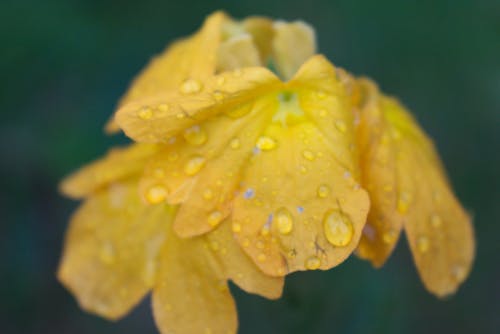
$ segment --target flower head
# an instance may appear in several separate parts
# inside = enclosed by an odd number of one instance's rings
[[[428,289],[440,295],[453,292],[467,274],[473,257],[473,241],[470,221],[451,192],[433,147],[415,122],[397,102],[380,94],[370,81],[356,78],[335,67],[324,57],[316,54],[314,30],[304,23],[273,22],[264,18],[249,18],[238,22],[221,13],[215,13],[207,19],[201,30],[189,38],[176,42],[146,67],[123,98],[114,117],[107,125],[107,131],[122,130],[136,142],[127,148],[113,150],[105,158],[82,169],[64,181],[61,188],[68,196],[86,199],[72,220],[58,277],[77,297],[83,308],[109,318],[121,317],[151,289],[155,319],[163,332],[196,333],[208,330],[215,332],[234,332],[237,324],[233,300],[227,289],[227,280],[232,280],[244,290],[270,298],[279,298],[285,274],[300,270],[329,269],[341,263],[354,251],[378,265],[383,263],[392,250],[403,225],[407,232],[419,271]],[[415,180],[428,179],[426,185]]]

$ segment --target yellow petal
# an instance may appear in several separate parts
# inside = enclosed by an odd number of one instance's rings
[[[234,239],[232,229],[233,227],[230,221],[225,221],[220,227],[210,233],[206,237],[209,248],[214,252],[223,268],[226,278],[233,280],[235,284],[247,292],[257,294],[270,299],[278,299],[281,295],[284,282],[283,277],[273,277],[265,275],[262,271],[257,268],[253,262],[243,251]]]
[[[247,34],[243,34],[231,38],[220,45],[217,55],[217,70],[223,72],[223,71],[234,70],[242,67],[259,66],[261,65],[260,60],[260,55],[251,35]]]
[[[230,72],[226,72],[208,79],[203,82],[189,79],[181,84],[178,91],[171,94],[164,94],[126,104],[123,108],[119,109],[115,117],[118,123],[128,136],[139,142],[162,142],[166,143],[174,136],[180,132],[226,110],[230,110],[249,102],[254,97],[272,90],[281,82],[268,69],[260,68],[247,68]]]
[[[281,22],[275,22],[274,27],[275,35],[272,43],[273,51],[273,55],[278,72],[286,79],[291,78],[297,70],[305,61],[316,53],[316,43],[314,29],[306,23],[299,21],[291,23]]]
[[[236,333],[237,319],[235,304],[228,288],[223,269],[214,254],[208,250],[208,246],[203,242],[203,238],[197,238],[192,240],[180,239],[175,234],[170,232],[162,251],[161,266],[157,284],[153,291],[153,308],[155,320],[162,333]]]
[[[189,78],[197,80],[202,80],[214,74],[216,69],[216,54],[220,43],[222,24],[230,19],[222,12],[215,12],[208,17],[199,31],[192,36],[173,43],[161,54],[152,59],[143,71],[135,78],[126,94],[122,98],[119,104],[122,106],[130,102],[147,97],[165,93],[177,89],[180,84]],[[115,118],[113,116],[107,123],[105,127],[106,133],[116,133],[120,128]]]
[[[152,155],[158,151],[159,147],[155,145],[147,144],[134,144],[126,148],[117,148],[110,150],[106,157],[90,164],[84,167],[68,177],[61,183],[60,189],[66,195],[73,198],[80,198],[88,195],[100,187],[112,182],[117,181],[139,172],[143,169],[146,162]]]
[[[57,277],[76,297],[82,308],[110,319],[115,319],[124,315],[143,298],[154,283],[157,264],[157,256],[164,241],[166,228],[172,217],[172,211],[166,206],[144,207],[137,194],[137,179],[112,183],[87,199],[74,215],[66,238],[64,250]]]
[[[272,20],[262,17],[248,17],[242,21],[242,25],[245,31],[249,32],[252,36],[253,40],[259,51],[260,58],[262,64],[266,64],[271,54],[272,48],[272,41],[274,36],[274,32]]]
[[[352,115],[349,105],[349,100],[336,80],[334,68],[322,57],[315,57],[305,64],[296,77],[288,86],[292,90],[284,96],[271,124],[266,128],[255,144],[261,151],[253,156],[244,172],[242,187],[247,190],[237,196],[234,202],[232,218],[237,239],[245,250],[266,274],[280,276],[292,271],[314,269],[328,269],[342,262],[353,250],[357,244],[367,215],[369,202],[366,192],[360,188],[355,168],[356,150],[352,145],[354,141]]]
[[[374,160],[363,163],[364,181],[369,180],[374,186],[366,185],[374,201],[370,216],[383,217],[384,223],[372,224],[371,240],[365,235],[360,244],[363,254],[376,264],[382,264],[389,254],[397,237],[399,228],[403,224],[418,271],[427,289],[438,296],[444,296],[454,292],[469,273],[474,256],[474,237],[470,218],[461,206],[452,191],[434,146],[410,115],[396,100],[381,96],[378,110],[363,109],[362,122],[368,122],[359,130],[367,132],[360,137],[365,137],[365,151]],[[389,238],[383,247],[384,235],[389,227],[395,231],[395,238]]]

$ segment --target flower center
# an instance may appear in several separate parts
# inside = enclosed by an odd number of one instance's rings
[[[285,127],[297,124],[303,122],[306,118],[305,114],[300,105],[298,97],[296,93],[288,91],[278,93],[277,98],[279,102],[278,108],[272,119],[272,123],[278,123]]]

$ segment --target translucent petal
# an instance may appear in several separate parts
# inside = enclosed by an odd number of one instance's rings
[[[217,70],[222,72],[224,71],[233,70],[244,67],[259,66],[261,65],[259,52],[255,44],[254,44],[252,36],[248,34],[243,34],[232,38],[222,43],[221,44],[218,50],[217,57]]]
[[[63,255],[58,272],[58,278],[76,297],[82,308],[110,319],[115,319],[124,315],[140,301],[153,285],[155,279],[157,264],[157,257],[165,238],[166,227],[172,219],[172,211],[165,205],[150,207],[144,206],[137,195],[137,179],[113,183],[89,197],[73,216],[70,227],[67,233]]]
[[[144,167],[147,160],[159,150],[159,146],[152,144],[134,144],[124,148],[117,148],[110,150],[108,154],[103,158],[86,166],[64,179],[60,186],[61,191],[66,195],[73,198],[81,198],[87,196],[99,188],[111,182],[118,181],[131,175],[139,173]]]
[[[279,21],[274,24],[275,35],[272,43],[273,55],[278,72],[286,79],[290,79],[305,61],[316,53],[316,42],[314,29],[309,25],[301,21],[289,23]]]

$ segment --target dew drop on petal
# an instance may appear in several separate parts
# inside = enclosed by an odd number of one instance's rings
[[[342,133],[346,133],[347,129],[347,127],[346,123],[342,120],[336,120],[335,122],[335,126],[338,131]]]
[[[143,120],[147,120],[151,119],[153,115],[153,111],[152,109],[148,107],[146,107],[139,109],[139,111],[137,113],[138,117]]]
[[[331,245],[340,247],[345,246],[350,243],[354,233],[353,225],[350,219],[343,213],[337,210],[331,210],[327,211],[323,219],[323,226],[326,238]]]
[[[180,89],[181,93],[186,94],[192,94],[200,92],[202,88],[202,85],[198,80],[194,79],[186,79],[181,85]]]
[[[403,191],[399,196],[397,203],[397,209],[400,214],[404,214],[407,213],[408,210],[410,205],[411,199],[411,195],[409,192]]]
[[[391,244],[396,240],[397,236],[397,235],[396,231],[392,230],[385,231],[382,236],[382,238],[383,242],[387,244]]]
[[[305,262],[305,265],[306,269],[311,270],[315,270],[321,267],[321,260],[316,256],[312,256],[308,258],[307,258]]]
[[[256,147],[261,150],[264,151],[268,151],[273,150],[276,146],[277,145],[275,140],[267,136],[263,136],[259,137],[256,143]]]
[[[206,132],[198,125],[196,125],[184,130],[184,131],[183,135],[186,141],[190,144],[195,146],[199,146],[203,144],[207,141],[207,136]]]
[[[209,225],[213,227],[217,226],[222,220],[223,218],[223,214],[219,211],[212,211],[214,212],[210,213],[207,219]]]
[[[312,152],[308,150],[304,150],[302,153],[302,155],[306,160],[313,161],[315,158],[315,154]]]
[[[430,247],[430,243],[429,238],[425,236],[422,236],[417,239],[417,247],[418,251],[422,253],[426,253],[429,249]]]
[[[184,171],[186,175],[191,176],[196,174],[201,170],[204,165],[206,160],[204,157],[200,156],[194,156],[188,161],[184,167]]]
[[[211,200],[214,196],[214,194],[212,190],[208,188],[203,191],[202,195],[205,200]]]
[[[430,218],[430,222],[432,227],[437,228],[438,228],[442,225],[442,221],[441,217],[437,214],[432,214]]]
[[[99,255],[102,262],[106,264],[110,264],[114,262],[115,258],[115,250],[113,245],[109,242],[105,242],[101,247]]]
[[[317,196],[320,198],[327,198],[330,193],[330,187],[328,185],[322,184],[324,185],[320,185],[317,190]]]
[[[293,228],[293,218],[290,212],[285,208],[280,208],[276,213],[274,216],[273,220],[275,225],[280,233],[284,235],[290,234]]]
[[[260,262],[264,262],[267,258],[265,254],[264,253],[260,253],[257,257],[258,261]]]
[[[456,280],[460,282],[464,280],[467,274],[466,268],[462,265],[454,265],[451,270],[452,277]]]
[[[240,140],[237,138],[233,138],[230,142],[230,147],[233,149],[237,149],[239,148],[241,144],[240,145]]]
[[[238,223],[233,223],[232,226],[232,231],[236,233],[239,233],[241,230],[241,225]]]
[[[168,193],[168,191],[166,187],[162,185],[152,185],[146,192],[145,197],[148,203],[153,204],[157,204],[162,202],[166,200]]]

